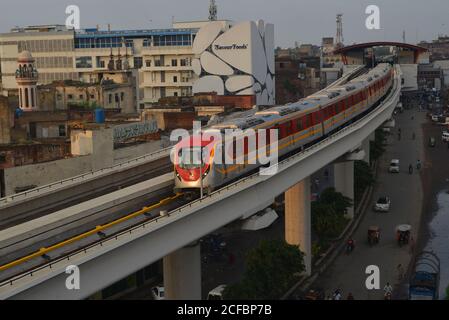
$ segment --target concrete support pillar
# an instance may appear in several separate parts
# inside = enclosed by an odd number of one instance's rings
[[[164,257],[163,262],[164,284],[166,298],[172,300],[201,300],[201,255],[199,242],[195,242],[194,244],[180,249]]]
[[[311,233],[311,208],[310,201],[311,197],[310,190],[310,177],[307,177],[300,182],[293,186],[285,192],[285,239],[287,243],[294,245],[298,245],[300,249],[304,254],[304,264],[306,268],[306,274],[311,276],[312,266]]]
[[[334,176],[335,190],[340,193],[354,201],[354,161],[345,161],[347,162],[334,163]],[[354,208],[348,208],[347,217],[351,219],[354,218]]]

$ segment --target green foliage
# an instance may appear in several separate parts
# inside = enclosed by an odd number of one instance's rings
[[[84,101],[80,102],[71,102],[67,105],[75,107],[80,108],[91,110],[101,107],[95,102],[97,101],[91,101],[93,102],[87,101]]]
[[[259,246],[251,251],[248,255],[246,261],[247,266],[242,281],[233,285],[227,286],[223,294],[225,299],[279,299],[298,279],[298,275],[304,270],[303,255],[297,246],[288,244],[284,241],[280,240],[272,240],[270,241],[262,241]]]
[[[387,133],[385,132],[381,129],[377,129],[375,132],[375,139],[374,141],[370,141],[370,159],[375,160],[379,159],[381,155],[385,152]]]
[[[346,210],[353,205],[352,200],[344,196],[333,188],[329,188],[324,190],[317,201],[313,202],[311,206],[312,218],[312,229],[316,232],[319,237],[329,238],[338,236],[347,224],[347,220],[345,217]]]
[[[374,175],[368,163],[364,161],[354,161],[354,172],[355,170],[354,177],[355,178],[354,185],[354,201],[357,205],[359,203],[363,194],[367,188],[374,184],[375,180]]]

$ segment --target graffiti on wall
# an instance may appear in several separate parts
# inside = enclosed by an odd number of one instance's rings
[[[114,127],[113,136],[114,142],[120,142],[131,138],[135,138],[141,136],[149,134],[156,133],[158,130],[157,121],[144,121],[146,122],[127,124],[121,125]]]

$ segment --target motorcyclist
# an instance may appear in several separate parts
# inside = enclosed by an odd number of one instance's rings
[[[355,243],[353,239],[351,238],[349,238],[347,242],[347,250],[348,252],[352,252],[353,251],[355,247]]]
[[[384,295],[385,299],[391,299],[391,297],[393,289],[389,282],[387,282],[383,290],[384,290],[385,294]]]

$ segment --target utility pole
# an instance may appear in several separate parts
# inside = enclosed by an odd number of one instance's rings
[[[201,145],[200,150],[200,171],[199,169],[200,177],[200,199],[204,198],[203,197],[203,171],[202,173],[203,167],[203,148]]]
[[[209,20],[212,21],[216,21],[217,19],[217,6],[215,0],[210,0],[209,11]]]
[[[336,40],[336,44],[337,48],[343,47],[344,38],[343,37],[343,19],[342,21],[343,14],[337,14],[336,23],[337,21],[337,29]]]

